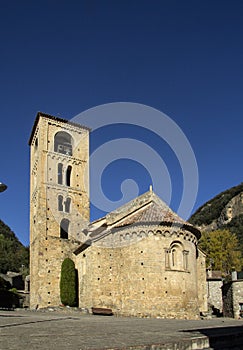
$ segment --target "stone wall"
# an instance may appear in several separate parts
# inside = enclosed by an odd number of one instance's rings
[[[48,236],[47,238],[39,242],[38,247],[38,251],[35,251],[37,248],[35,244],[32,248],[32,256],[35,257],[35,253],[39,255],[39,259],[32,264],[32,265],[36,266],[36,274],[32,274],[34,281],[31,280],[30,289],[30,308],[41,308],[49,306],[57,306],[61,304],[60,295],[60,282],[61,266],[64,259],[68,257],[72,259],[76,257],[72,255],[72,250],[79,245],[79,242],[72,240],[66,240],[56,237]]]
[[[223,284],[222,279],[207,279],[208,295],[208,303],[211,308],[215,308],[219,310],[219,312],[222,312],[223,310],[222,290],[221,288]]]
[[[234,318],[239,318],[240,316],[240,308],[243,312],[242,307],[243,309],[243,280],[232,281],[233,289],[233,308]]]
[[[234,317],[233,306],[233,293],[232,282],[227,282],[229,283],[224,283],[222,287],[223,305],[223,313],[224,317]]]
[[[197,275],[198,291],[198,295],[199,311],[202,313],[207,313],[208,309],[207,294],[206,272],[206,255],[199,249],[198,248],[197,267]]]
[[[240,317],[242,317],[242,313],[240,313],[240,310],[243,310],[243,280],[238,280],[234,281],[231,281],[227,283],[224,284],[222,289],[223,293],[223,308],[224,316],[227,317],[233,317],[237,319]]]
[[[138,227],[134,230],[125,228],[116,232],[114,236],[93,245],[77,256],[77,266],[79,273],[80,284],[79,288],[80,292],[79,300],[81,307],[101,307],[112,308],[113,312],[118,314],[145,317],[190,318],[195,318],[199,317],[198,282],[196,252],[195,237],[182,229],[178,232],[170,232],[171,228],[166,228],[162,231],[155,227]],[[174,243],[182,247],[182,252],[187,252],[187,263],[183,262],[183,254],[177,257],[177,262],[173,265],[171,255],[168,260],[168,252]],[[121,238],[120,244],[117,243],[117,237]],[[205,278],[201,283],[207,282]],[[127,238],[123,241],[127,233]]]

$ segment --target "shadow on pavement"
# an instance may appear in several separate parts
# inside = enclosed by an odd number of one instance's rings
[[[226,327],[203,328],[196,329],[184,330],[182,331],[184,332],[197,334],[199,333],[208,337],[210,346],[211,347],[216,350],[231,349],[243,349],[243,326],[230,326]]]

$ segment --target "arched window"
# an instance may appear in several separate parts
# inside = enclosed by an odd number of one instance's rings
[[[166,264],[166,268],[172,269],[175,270],[184,271],[188,269],[188,251],[185,251],[181,242],[177,241],[173,241],[169,249],[166,249],[166,258],[165,262]]]
[[[69,223],[70,223],[68,219],[62,219],[62,220],[60,224],[60,238],[67,239],[68,239]]]
[[[60,153],[67,155],[72,156],[72,147],[73,141],[71,135],[68,134],[68,133],[61,131],[62,132],[58,132],[55,134],[54,143],[54,151]]]
[[[187,270],[188,270],[188,256],[189,252],[185,250],[183,250],[183,257],[184,269]]]
[[[71,198],[67,198],[65,202],[65,211],[66,213],[70,213]]]
[[[58,211],[63,211],[63,197],[64,196],[60,195],[58,197]]]
[[[60,163],[58,165],[58,184],[63,184],[63,165],[64,164]]]
[[[171,247],[171,265],[172,269],[175,269],[180,270],[184,269],[183,258],[183,248],[181,243],[179,242],[175,242],[177,243],[173,243]]]
[[[176,248],[173,248],[171,252],[172,258],[172,267],[175,267],[177,262],[177,256],[176,256],[178,252],[177,252]]]
[[[71,175],[72,167],[70,165],[67,167],[66,174],[66,186],[70,186],[71,182]]]
[[[170,249],[165,248],[165,267],[166,269],[170,269]]]

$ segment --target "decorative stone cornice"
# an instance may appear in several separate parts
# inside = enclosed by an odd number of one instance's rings
[[[62,194],[75,194],[79,193],[81,195],[86,193],[86,191],[79,189],[81,188],[72,187],[68,187],[64,185],[53,184],[52,182],[45,182],[44,185],[46,185],[47,190],[54,190],[59,193]]]
[[[48,158],[54,159],[60,162],[64,162],[63,163],[67,161],[72,164],[77,165],[79,165],[87,163],[87,160],[85,160],[71,156],[56,152],[44,150],[43,151],[46,155],[47,153]]]
[[[63,129],[61,130],[65,130],[69,132],[75,132],[81,134],[85,131],[89,131],[90,129],[84,126],[82,126],[78,124],[72,123],[68,121],[66,121],[65,125],[64,123],[58,120],[54,122],[51,122],[52,121],[48,120],[48,124],[59,128],[61,127]],[[48,119],[46,118],[45,118],[43,119]]]
[[[131,239],[136,235],[137,237],[144,238],[150,235],[157,236],[167,237],[169,238],[170,237],[174,239],[176,238],[180,238],[187,241],[191,241],[192,243],[197,244],[197,237],[192,233],[182,228],[178,229],[174,229],[170,227],[165,227],[161,228],[160,226],[156,225],[147,224],[141,225],[142,224],[138,225],[132,225],[128,227],[129,228],[125,227],[118,229],[112,229],[111,232],[115,234],[120,233],[120,238],[125,240],[130,239]]]
[[[29,142],[30,147],[32,145],[34,145],[37,135],[39,131],[39,127],[36,127],[36,128],[33,133],[32,137],[31,142]]]
[[[86,249],[93,244],[102,246],[107,247],[120,247],[132,244],[137,242],[145,238],[150,236],[170,238],[173,240],[185,240],[192,243],[192,244],[197,245],[198,241],[197,237],[191,232],[183,228],[177,229],[173,229],[169,226],[165,227],[161,227],[157,224],[150,223],[141,224],[136,225],[130,225],[127,227],[115,228],[104,230],[99,236],[93,237],[89,234],[87,241],[83,243],[81,247],[79,247],[78,251],[82,251]]]
[[[36,201],[37,199],[38,190],[39,189],[35,188],[34,192],[33,192],[31,200],[32,200],[32,202]]]

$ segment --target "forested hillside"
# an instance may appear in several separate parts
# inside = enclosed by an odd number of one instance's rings
[[[188,221],[202,230],[202,237],[199,245],[207,254],[207,259],[208,267],[212,262],[212,267],[225,273],[229,273],[230,269],[234,267],[239,271],[243,268],[243,182],[239,185],[231,188],[219,194],[199,208],[191,217]]]
[[[8,271],[20,272],[22,268],[26,269],[29,265],[29,248],[23,246],[16,236],[11,230],[4,222],[0,220],[0,273],[5,273]]]
[[[236,196],[242,193],[243,193],[243,183],[239,184],[241,185],[235,186],[219,194],[212,199],[207,202],[202,206],[193,214],[189,220],[190,223],[197,226],[206,226],[211,224],[219,219],[221,214],[223,210],[230,201]]]

